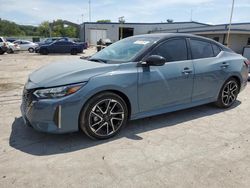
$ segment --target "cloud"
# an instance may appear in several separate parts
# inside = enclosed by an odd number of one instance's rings
[[[113,21],[118,21],[118,16],[125,16],[126,22],[157,22],[164,21],[168,18],[172,18],[176,21],[186,21],[190,20],[190,15],[191,9],[193,9],[194,19],[201,22],[211,22],[215,23],[222,22],[227,22],[228,12],[230,11],[231,1],[225,0],[162,0],[128,0],[124,1],[106,0],[91,0],[91,8],[92,22],[101,19],[110,19]],[[79,23],[83,16],[83,21],[89,21],[88,14],[89,16],[88,4],[88,0],[70,0],[72,1],[64,0],[0,0],[0,4],[5,6],[0,10],[0,18],[7,19],[23,24],[38,24],[46,20],[51,21],[57,19],[63,19]],[[244,20],[249,19],[249,12],[250,0],[242,0],[240,1],[236,1],[235,6],[235,12],[234,19],[237,20],[239,19]]]

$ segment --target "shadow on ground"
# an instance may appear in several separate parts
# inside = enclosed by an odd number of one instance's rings
[[[83,133],[79,132],[69,134],[57,135],[43,133],[35,131],[34,129],[26,126],[23,121],[21,117],[15,119],[12,125],[12,130],[9,141],[9,145],[14,148],[23,152],[33,155],[38,155],[38,156],[64,153],[71,152],[99,145],[119,139],[125,137],[135,140],[139,140],[143,139],[138,134],[149,131],[165,127],[176,126],[184,122],[208,116],[226,111],[236,107],[242,103],[237,100],[233,107],[229,109],[219,109],[211,105],[205,105],[189,109],[179,111],[156,116],[133,121],[130,121],[128,125],[115,137],[107,140],[97,141],[99,140],[92,140],[85,136]],[[199,126],[198,124],[193,126]]]

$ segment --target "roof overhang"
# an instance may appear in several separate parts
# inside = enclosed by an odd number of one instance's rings
[[[223,30],[225,31],[192,31],[194,32],[190,31],[187,33],[198,34],[227,34],[228,32],[228,30]],[[246,34],[250,35],[250,31],[236,31],[232,30],[231,29],[230,34]]]

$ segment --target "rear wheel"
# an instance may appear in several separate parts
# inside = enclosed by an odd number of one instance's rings
[[[113,93],[109,92],[105,92],[97,95],[90,99],[86,104],[82,110],[80,117],[80,126],[82,130],[85,134],[91,138],[100,139],[106,139],[112,137],[118,133],[121,129],[127,122],[128,118],[128,111],[127,106],[123,99],[119,96]]]
[[[238,94],[240,90],[239,85],[236,79],[232,78],[229,78],[224,84],[220,92],[218,99],[216,103],[217,106],[221,108],[228,108],[232,106],[235,102],[237,98]]]

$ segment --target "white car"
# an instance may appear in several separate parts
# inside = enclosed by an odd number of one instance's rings
[[[7,52],[8,49],[6,39],[4,37],[0,37],[0,55],[2,55],[6,52]]]
[[[7,45],[7,42],[5,38],[0,36],[0,46],[3,46]]]
[[[20,48],[20,50],[24,51],[28,51],[27,50],[31,53],[34,52],[36,47],[38,47],[38,44],[25,40],[17,40],[12,43],[17,44],[18,44]]]
[[[20,51],[20,46],[17,44],[16,44],[9,42],[5,42],[7,43],[7,47],[8,47],[7,53],[13,53],[17,51]]]

